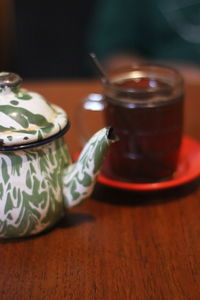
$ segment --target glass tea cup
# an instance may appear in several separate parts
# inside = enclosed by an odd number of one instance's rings
[[[181,75],[175,70],[168,67],[153,65],[143,65],[128,70],[124,70],[115,74],[110,77],[110,82],[103,84],[103,91],[102,95],[96,94],[91,94],[84,100],[83,109],[95,111],[102,110],[104,122],[105,126],[112,126],[119,139],[116,143],[112,144],[108,152],[103,165],[102,171],[105,176],[115,180],[131,182],[154,182],[166,180],[172,177],[176,170],[181,144],[183,132],[183,110],[184,98],[183,81]]]

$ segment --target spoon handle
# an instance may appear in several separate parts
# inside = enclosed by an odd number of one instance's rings
[[[99,74],[100,74],[100,76],[102,83],[106,84],[104,83],[108,84],[110,83],[109,78],[108,80],[107,76],[104,71],[95,54],[93,53],[91,53],[89,54],[93,62],[97,69]]]

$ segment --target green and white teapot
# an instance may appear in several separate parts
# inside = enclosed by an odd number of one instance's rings
[[[69,121],[64,110],[57,106],[49,103],[39,94],[20,88],[21,79],[17,74],[1,72],[0,75],[0,237],[5,238],[22,237],[36,234],[54,225],[63,215],[66,207],[70,207],[79,203],[91,194],[103,158],[109,144],[115,140],[112,129],[104,128],[96,133],[85,146],[76,163],[72,164],[68,151],[64,143],[63,135],[69,129]]]

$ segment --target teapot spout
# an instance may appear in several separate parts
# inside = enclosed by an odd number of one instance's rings
[[[64,203],[66,207],[74,206],[78,204],[85,199],[89,197],[93,190],[96,179],[98,174],[105,154],[108,148],[111,143],[117,140],[117,138],[113,131],[112,127],[104,128],[100,130],[95,134],[92,137],[87,143],[83,149],[76,163],[73,164],[66,168],[64,172],[63,188],[64,198]]]

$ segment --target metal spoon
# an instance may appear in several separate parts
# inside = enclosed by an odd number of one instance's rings
[[[95,54],[94,53],[90,53],[89,56],[91,57],[92,61],[97,69],[98,72],[100,76],[100,78],[103,84],[110,84],[110,81],[104,71]]]

